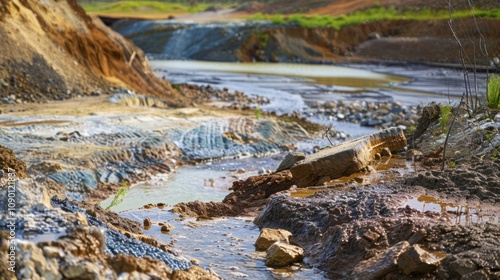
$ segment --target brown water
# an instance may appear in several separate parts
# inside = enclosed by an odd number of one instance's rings
[[[340,191],[349,190],[357,186],[361,186],[369,184],[373,184],[386,181],[391,181],[400,178],[406,174],[414,171],[411,168],[411,162],[399,157],[386,157],[375,162],[371,165],[375,171],[369,172],[360,172],[338,178],[325,183],[324,182],[324,187],[304,188],[297,188],[291,192],[291,196],[305,198],[311,196],[321,191],[328,190],[338,190]]]
[[[265,253],[255,251],[254,244],[260,232],[257,226],[252,222],[253,218],[248,217],[228,218],[198,221],[194,218],[181,219],[176,215],[170,212],[170,208],[163,209],[131,210],[120,213],[121,216],[141,222],[147,217],[153,221],[153,226],[144,233],[153,237],[166,244],[173,242],[174,249],[189,260],[196,259],[202,267],[213,270],[224,279],[244,278],[249,279],[327,279],[321,271],[298,264],[282,269],[269,268],[265,266]],[[166,222],[175,227],[169,234],[161,233],[158,222]]]
[[[498,224],[500,215],[497,210],[489,207],[475,206],[465,206],[441,200],[431,196],[425,195],[421,195],[421,196],[413,198],[407,201],[402,207],[406,207],[407,205],[422,212],[430,212],[447,213],[451,223],[456,224],[469,225],[488,222]]]

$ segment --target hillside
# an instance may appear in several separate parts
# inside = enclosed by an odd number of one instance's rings
[[[113,91],[115,87],[125,87],[140,93],[166,98],[171,105],[180,105],[184,103],[183,99],[167,82],[157,78],[148,64],[142,51],[133,44],[105,26],[98,18],[88,16],[75,0],[61,1],[12,0],[0,0],[0,79],[0,96],[4,103],[40,102],[53,99],[60,100],[82,95],[108,93]]]

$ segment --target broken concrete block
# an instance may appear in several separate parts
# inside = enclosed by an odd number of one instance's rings
[[[301,152],[291,152],[293,153],[289,153],[280,164],[276,171],[277,172],[284,170],[290,169],[294,164],[306,158],[305,153]]]
[[[324,149],[295,164],[290,170],[298,187],[304,187],[313,186],[319,183],[345,176],[361,171],[368,166],[376,154],[380,154],[386,148],[391,151],[395,151],[403,148],[408,144],[402,130],[397,128],[389,128],[360,138],[345,142],[339,145]]]

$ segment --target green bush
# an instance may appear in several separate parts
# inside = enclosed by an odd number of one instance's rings
[[[499,109],[500,107],[500,76],[496,76],[494,75],[489,79],[487,87],[487,95],[488,107],[492,109]]]

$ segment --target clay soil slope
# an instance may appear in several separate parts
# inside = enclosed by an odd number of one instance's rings
[[[164,98],[172,105],[183,105],[185,100],[166,82],[156,77],[147,62],[143,52],[130,42],[108,28],[98,19],[87,15],[75,0],[64,1],[54,0],[47,1],[29,0],[0,0],[0,72],[0,97],[5,102],[33,102],[54,99],[65,99],[78,95],[106,93],[112,91],[114,87],[125,87],[141,93]]]

